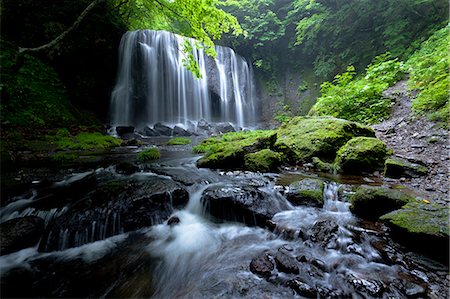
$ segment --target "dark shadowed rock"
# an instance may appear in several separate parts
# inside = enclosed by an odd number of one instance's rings
[[[40,247],[40,251],[51,251],[57,249],[68,248],[99,240],[124,232],[132,231],[155,224],[159,224],[169,218],[175,208],[180,208],[187,203],[189,196],[187,192],[180,184],[169,179],[155,176],[140,178],[129,178],[102,182],[93,190],[71,207],[69,211],[55,219],[49,224]]]
[[[173,226],[180,223],[180,221],[179,217],[175,216],[172,216],[172,217],[168,219],[167,223],[169,226]]]
[[[216,125],[216,129],[219,133],[223,133],[234,132],[236,131],[234,127],[229,123],[217,123]]]
[[[129,134],[134,133],[135,129],[135,127],[131,126],[117,126],[116,129],[116,133],[120,136],[127,134]]]
[[[290,254],[285,250],[281,249],[279,249],[275,257],[275,261],[277,266],[277,269],[282,272],[289,273],[297,274],[299,273],[299,269],[297,259],[296,261],[295,257]]]
[[[139,167],[132,163],[131,162],[123,161],[116,165],[116,170],[118,173],[125,174],[131,174],[137,172],[139,169]]]
[[[41,237],[44,230],[44,221],[42,218],[34,216],[28,216],[26,217],[15,218],[0,224],[0,255],[4,255],[29,247],[34,246],[38,242]]]
[[[407,177],[414,178],[426,175],[428,171],[425,166],[413,163],[397,158],[390,158],[385,161],[385,165],[384,174],[387,177],[396,178]]]
[[[160,134],[155,130],[149,127],[150,126],[145,126],[144,128],[139,131],[142,135],[150,137],[160,136]]]
[[[268,278],[271,274],[274,269],[274,264],[269,257],[268,253],[266,252],[257,257],[253,258],[250,264],[250,271],[255,274]]]
[[[173,130],[169,127],[162,124],[158,122],[154,125],[153,130],[157,132],[159,135],[166,136],[172,136]]]
[[[193,135],[189,132],[178,126],[175,126],[173,130],[173,136],[190,136]]]
[[[276,198],[252,186],[213,186],[208,188],[203,192],[201,200],[206,209],[212,216],[225,220],[241,222],[251,225],[257,225],[263,227],[266,225],[266,221],[272,218],[274,214],[286,209],[285,204],[281,202]]]
[[[370,280],[362,279],[352,276],[348,279],[348,282],[358,291],[363,293],[364,294],[369,294],[370,296],[377,297],[381,297],[384,291],[384,288],[382,283],[378,281],[374,280]]]

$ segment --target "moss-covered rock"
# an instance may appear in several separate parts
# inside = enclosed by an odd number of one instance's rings
[[[159,159],[160,157],[160,153],[158,149],[153,147],[144,150],[138,153],[138,160],[140,160],[142,162],[147,162]]]
[[[336,166],[334,163],[328,163],[323,161],[317,157],[313,157],[312,159],[312,163],[315,169],[320,172],[333,173],[335,172]]]
[[[374,131],[371,128],[355,122],[329,117],[296,117],[282,125],[278,131],[278,137],[275,145],[275,149],[286,154],[289,159],[293,162],[309,162],[314,157],[330,161],[334,160],[337,150],[353,137],[360,136],[375,137]]]
[[[305,179],[295,182],[289,185],[289,189],[286,194],[286,198],[291,202],[296,205],[304,205],[318,207],[322,207],[324,202],[323,197],[324,184],[321,180],[317,179],[305,178]]]
[[[449,224],[448,211],[447,207],[437,204],[418,200],[407,204],[400,209],[389,213],[380,217],[392,230],[394,236],[407,245],[414,248],[431,254],[436,258],[448,259],[449,234]]]
[[[390,158],[385,161],[384,176],[393,178],[408,177],[418,177],[424,175],[426,175],[428,171],[426,167],[418,164],[410,163],[404,160],[397,158]]]
[[[341,172],[350,173],[355,173],[370,172],[382,168],[385,160],[387,158],[388,152],[386,145],[379,139],[371,137],[354,137],[338,150],[335,162],[338,166]]]
[[[381,187],[360,186],[350,198],[350,204],[351,202],[350,210],[356,215],[362,218],[373,220],[375,220],[382,215],[392,211],[398,209],[409,202],[413,200],[413,198],[398,190],[393,190]]]
[[[221,136],[206,139],[193,148],[194,152],[201,153],[205,153],[204,157],[200,158],[197,162],[197,166],[216,169],[229,169],[244,168],[244,158],[246,154],[252,153],[272,147],[275,142],[277,136],[275,132],[270,130],[268,131],[259,131],[235,132],[227,133]]]
[[[257,171],[261,172],[265,172],[276,171],[278,167],[282,161],[282,154],[273,151],[269,149],[265,149],[263,150],[245,155],[244,160],[244,168],[251,171],[257,172]]]

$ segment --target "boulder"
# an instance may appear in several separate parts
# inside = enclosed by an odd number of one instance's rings
[[[166,136],[172,136],[173,130],[173,129],[169,127],[158,122],[154,125],[153,130],[159,134],[159,135]]]
[[[135,177],[104,181],[99,183],[94,189],[70,207],[70,209],[49,223],[39,249],[43,251],[50,251],[79,246],[91,242],[99,240],[124,232],[133,231],[156,224],[162,223],[169,218],[175,208],[181,208],[187,203],[189,196],[188,192],[178,183],[166,178],[155,176],[149,176],[144,179]]]
[[[293,279],[295,280],[290,280],[287,285],[291,288],[299,295],[306,298],[317,298],[317,290],[312,287],[306,283],[298,279]]]
[[[334,164],[325,162],[320,159],[317,157],[313,157],[312,160],[312,162],[314,169],[320,172],[330,173],[334,173],[336,168]]]
[[[276,171],[280,165],[282,161],[282,154],[273,151],[269,149],[265,149],[263,150],[245,155],[244,160],[244,168],[251,171],[258,172],[270,172]]]
[[[391,212],[379,218],[388,225],[392,229],[393,236],[410,248],[426,253],[435,258],[448,262],[449,242],[449,228],[448,207],[434,203],[430,203],[427,201],[419,201],[417,200],[406,204],[400,209]]]
[[[216,186],[208,187],[202,194],[201,201],[208,213],[215,217],[220,219],[245,223],[249,225],[257,225],[265,228],[266,221],[271,219],[273,215],[288,208],[285,204],[281,202],[276,198],[262,191],[255,187],[249,186]]]
[[[324,201],[323,197],[324,185],[323,181],[316,179],[306,178],[304,179],[290,184],[288,190],[285,195],[287,199],[291,202],[296,205],[304,205],[316,207],[323,207]]]
[[[269,257],[268,253],[264,253],[259,256],[254,258],[253,258],[250,264],[250,271],[255,274],[259,275],[266,278],[270,277],[275,267],[274,268],[274,264],[272,261]]]
[[[130,134],[134,133],[135,129],[135,127],[131,126],[117,126],[116,129],[116,133],[120,136],[122,136],[126,134]]]
[[[157,131],[153,129],[148,126],[146,126],[141,130],[139,131],[142,135],[150,137],[160,136],[160,135]]]
[[[322,247],[326,247],[329,242],[335,237],[339,227],[336,222],[332,219],[322,219],[314,223],[313,227],[309,229],[307,233],[308,233],[310,240],[316,243],[319,243]]]
[[[285,153],[288,158],[293,162],[310,162],[314,156],[326,161],[330,161],[334,160],[337,150],[351,139],[358,136],[375,137],[374,131],[369,127],[355,122],[329,117],[295,117],[280,127],[278,131],[278,137],[274,146],[276,150]]]
[[[285,273],[299,274],[299,270],[298,263],[295,257],[293,256],[285,250],[281,249],[280,248],[275,256],[275,260],[277,267],[278,270]]]
[[[194,148],[195,151],[200,152],[206,152],[205,156],[199,159],[197,162],[198,167],[218,169],[242,169],[244,166],[245,155],[269,148],[273,145],[276,139],[276,133],[272,131],[253,131],[251,132],[243,132],[229,133],[219,137],[209,138],[204,140]]]
[[[398,209],[409,202],[413,200],[413,198],[398,190],[394,190],[381,187],[361,186],[357,188],[355,193],[350,196],[350,204],[351,202],[350,210],[359,217],[371,220],[376,220],[382,215],[394,210]]]
[[[217,131],[222,134],[225,133],[231,132],[235,132],[237,130],[229,123],[217,123],[216,126],[215,125]]]
[[[15,218],[7,221],[0,224],[0,255],[4,255],[29,247],[34,246],[40,239],[44,231],[45,222],[42,218],[34,216],[27,216],[25,217]]]
[[[366,172],[372,172],[378,169],[382,169],[385,159],[387,158],[388,152],[386,145],[379,139],[371,137],[354,137],[338,150],[335,162],[338,166],[341,172],[356,174]]]
[[[358,278],[352,275],[348,278],[348,280],[349,284],[353,286],[357,291],[363,293],[363,294],[367,294],[373,297],[381,297],[384,291],[384,287],[382,282],[375,280]]]
[[[193,135],[189,132],[178,126],[175,126],[173,130],[173,136],[190,136]]]
[[[394,178],[409,177],[413,178],[421,176],[426,175],[428,171],[426,167],[422,165],[411,163],[402,159],[396,158],[390,158],[385,161],[384,176]]]

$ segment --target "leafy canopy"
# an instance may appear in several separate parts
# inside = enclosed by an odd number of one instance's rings
[[[235,17],[219,8],[217,0],[127,0],[110,0],[113,9],[115,9],[124,20],[129,30],[151,29],[156,30],[167,30],[178,34],[196,39],[198,41],[194,46],[198,48],[203,48],[208,55],[215,57],[216,54],[213,40],[219,40],[223,33],[230,33],[233,35],[238,35],[244,33]],[[183,51],[186,55],[184,65],[200,78],[200,71],[192,53],[192,45],[186,41],[183,47]]]

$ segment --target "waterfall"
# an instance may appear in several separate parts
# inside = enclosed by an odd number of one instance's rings
[[[253,75],[251,66],[231,48],[219,46],[215,47],[217,54],[215,59],[206,55],[203,50],[194,48],[197,41],[163,31],[141,30],[125,33],[121,41],[119,51],[119,64],[117,81],[111,96],[111,120],[113,125],[131,125],[136,126],[149,125],[159,122],[171,124],[183,124],[187,126],[188,122],[203,119],[215,122],[229,122],[242,127],[256,122],[256,108]],[[194,49],[192,53],[199,66],[201,78],[197,79],[184,67],[183,62],[186,54],[181,51],[184,41],[189,42]]]

